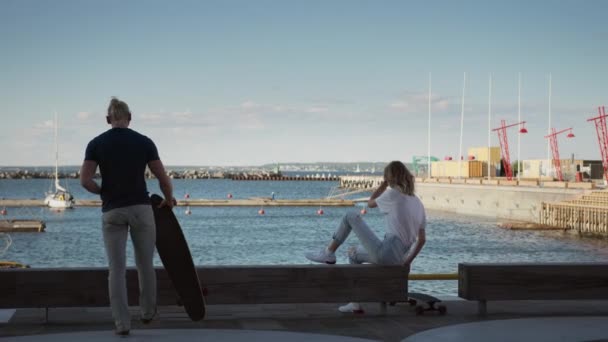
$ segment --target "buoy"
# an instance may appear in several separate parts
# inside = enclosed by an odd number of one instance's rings
[[[368,211],[364,208],[360,210],[361,215],[365,215],[367,212]]]
[[[324,213],[323,209],[319,208],[321,209],[318,209],[317,214],[319,215],[323,215]]]
[[[227,197],[229,199],[233,198],[233,196],[230,192],[229,194],[228,192]]]
[[[260,209],[258,212],[259,215],[265,215],[265,213],[264,209]]]
[[[191,215],[191,211],[189,207],[188,206],[186,210],[185,211],[186,216],[187,215]]]
[[[7,215],[7,211],[6,208],[2,208],[4,209],[0,210],[0,215],[4,216]]]
[[[189,199],[190,197],[189,193],[186,193],[184,197],[185,199]]]

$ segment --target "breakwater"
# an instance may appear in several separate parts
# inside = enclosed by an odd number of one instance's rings
[[[9,171],[0,171],[0,179],[47,179],[54,178],[54,171],[43,171],[21,170],[13,170]],[[79,172],[58,172],[59,178],[79,178]]]
[[[172,179],[226,179],[252,181],[339,181],[339,176],[322,173],[290,176],[277,173],[262,171],[238,172],[233,172],[189,169],[185,170],[175,170],[167,169],[167,175]],[[18,170],[0,171],[0,179],[51,179],[55,177],[53,170],[40,170],[16,169]],[[70,172],[58,172],[58,177],[62,179],[78,179],[80,175],[79,171],[72,171]],[[148,169],[145,174],[145,178],[152,179],[156,178]],[[96,173],[95,178],[100,178],[100,174]]]
[[[291,207],[351,207],[355,205],[355,201],[340,199],[277,199],[273,200],[269,198],[251,198],[247,199],[195,199],[181,200],[177,201],[177,206],[208,207],[278,207],[282,206]],[[0,207],[41,207],[45,206],[42,199],[0,199]],[[75,207],[97,207],[101,206],[101,200],[75,200]]]
[[[219,172],[214,172],[206,170],[167,170],[167,175],[173,179],[223,179],[232,177],[233,175],[229,173]],[[56,177],[53,170],[39,170],[17,169],[16,170],[4,171],[0,171],[0,179],[48,179]],[[58,171],[58,177],[62,179],[76,179],[80,177],[80,171],[74,171],[66,172]],[[155,177],[148,169],[145,174],[146,178],[151,179]],[[98,172],[95,177],[100,179],[100,175]],[[265,175],[264,173],[260,173],[260,175]]]
[[[298,175],[294,176],[272,175],[244,175],[236,175],[229,177],[233,180],[242,181],[339,181],[340,177],[338,176],[321,174],[301,176]]]

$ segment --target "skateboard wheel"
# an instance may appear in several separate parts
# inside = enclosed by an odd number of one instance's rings
[[[439,305],[441,306],[438,306],[438,310],[440,315],[445,315],[447,311],[447,307],[443,305]]]
[[[421,305],[417,305],[415,309],[416,315],[423,315],[424,311],[424,309]]]

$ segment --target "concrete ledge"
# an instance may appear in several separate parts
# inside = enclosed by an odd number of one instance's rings
[[[489,180],[485,179],[483,181],[482,179],[482,184],[485,185],[498,185],[499,183],[499,181],[494,179]]]
[[[519,186],[536,187],[538,187],[539,183],[539,181],[537,180],[520,180],[519,182]]]
[[[454,178],[456,179],[451,179],[451,183],[454,184],[465,184],[465,182],[466,180],[462,178],[460,179]]]
[[[596,187],[595,183],[589,182],[569,182],[567,186],[568,188],[575,189],[595,189]]]
[[[425,183],[437,183],[438,181],[438,179],[436,178],[426,178],[422,181]]]
[[[466,179],[465,182],[467,184],[473,184],[478,185],[482,184],[482,179]]]
[[[516,186],[518,185],[518,181],[516,180],[501,180],[503,179],[499,180],[499,185],[504,186]]]
[[[543,187],[550,188],[566,188],[568,187],[568,183],[566,182],[555,181],[551,182],[543,182]]]
[[[441,178],[437,179],[438,183],[445,183],[450,184],[452,183],[452,179],[448,178]]]

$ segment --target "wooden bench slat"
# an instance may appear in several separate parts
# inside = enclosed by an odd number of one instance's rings
[[[459,267],[459,280],[458,289],[459,297],[469,300],[476,300],[484,303],[491,300],[563,300],[608,299],[608,263],[529,263],[507,264],[498,263],[494,264],[477,264],[461,263]]]
[[[207,304],[311,303],[322,302],[371,301],[386,302],[404,300],[407,292],[407,280],[409,269],[399,266],[354,265],[275,265],[271,266],[207,266],[197,267],[197,271],[204,287],[208,288]],[[74,268],[34,269],[10,269],[0,270],[0,308],[48,307],[103,306],[109,305],[107,279],[107,268]],[[179,301],[167,274],[163,268],[157,268],[158,305],[174,305]],[[137,305],[139,293],[136,269],[130,268],[127,272],[127,283],[130,305]]]

